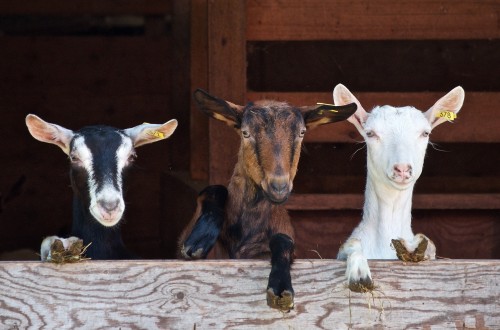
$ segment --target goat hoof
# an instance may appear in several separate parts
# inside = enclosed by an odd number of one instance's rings
[[[375,287],[373,281],[370,277],[366,277],[364,278],[363,278],[358,281],[353,281],[349,282],[349,289],[354,292],[361,293],[369,292],[373,291]]]
[[[396,252],[397,257],[404,262],[419,262],[423,261],[427,259],[425,253],[427,249],[428,241],[426,238],[422,238],[422,239],[414,251],[411,252],[406,248],[404,240],[400,240],[392,239],[392,244]]]
[[[204,249],[203,248],[199,248],[195,251],[193,253],[193,247],[191,246],[187,246],[187,248],[184,244],[181,249],[181,254],[184,259],[189,259],[187,260],[194,259],[201,259],[206,258],[207,253],[204,253]]]
[[[284,290],[279,296],[275,295],[273,288],[268,288],[267,293],[267,303],[269,307],[277,309],[283,311],[288,312],[294,308],[294,294],[288,290]]]

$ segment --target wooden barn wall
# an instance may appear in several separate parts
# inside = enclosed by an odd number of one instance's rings
[[[493,100],[500,91],[499,75],[500,47],[495,25],[489,19],[482,22],[483,12],[499,5],[489,2],[473,10],[468,3],[460,5],[456,12],[472,12],[470,23],[479,28],[464,32],[468,38],[457,38],[451,23],[431,37],[426,32],[356,30],[356,22],[348,22],[346,29],[326,30],[321,17],[317,17],[318,26],[309,25],[297,32],[285,17],[305,4],[295,0],[277,16],[276,28],[272,35],[260,30],[260,26],[271,22],[266,14],[257,22],[252,12],[262,13],[264,3],[253,1],[232,4],[231,20],[220,21],[223,5],[202,0],[151,1],[143,4],[127,0],[66,2],[54,0],[41,5],[35,1],[20,2],[8,0],[0,3],[0,90],[2,170],[0,174],[1,212],[0,253],[20,248],[37,249],[42,237],[66,230],[71,218],[71,197],[66,156],[56,147],[36,141],[29,135],[23,120],[27,113],[34,113],[49,121],[71,128],[98,123],[122,127],[177,118],[181,124],[171,139],[139,149],[137,164],[127,177],[126,201],[127,209],[123,227],[125,241],[134,251],[147,258],[172,257],[177,235],[190,216],[196,194],[210,171],[227,173],[227,162],[234,162],[237,136],[222,124],[207,120],[193,105],[190,122],[190,95],[194,88],[212,86],[211,91],[233,100],[244,100],[245,96],[279,92],[289,95],[305,93],[329,92],[338,81],[345,84],[355,93],[390,93],[394,95],[419,92],[444,93],[457,85],[463,85],[467,93],[491,93]],[[429,151],[422,176],[416,187],[416,193],[500,193],[500,171],[497,166],[499,141],[477,141],[444,142]],[[423,230],[444,248],[443,257],[500,258],[500,213],[497,209],[454,211],[420,209],[414,212],[414,230]],[[364,186],[365,154],[356,143],[318,143],[306,142],[295,184],[295,193],[361,194]],[[360,219],[360,205],[353,209],[343,210],[291,211],[298,235],[299,256],[313,257],[303,252],[314,249],[322,256],[334,256],[338,247]],[[131,16],[143,20],[139,27],[112,30],[84,27],[89,21],[103,23],[103,17],[120,18]],[[218,45],[217,32],[235,30],[223,47],[208,48],[208,44]],[[486,250],[459,243],[458,237],[480,239]],[[209,139],[225,140],[209,154]],[[495,109],[481,111],[486,127]],[[320,2],[313,1],[303,8],[314,11]],[[279,2],[269,1],[269,10],[276,12]],[[347,33],[355,33],[366,38],[351,38]],[[443,242],[454,242],[448,251]],[[399,9],[388,6],[383,7],[392,12]],[[352,4],[339,0],[340,7]],[[315,234],[331,231],[333,236]],[[190,170],[191,176],[178,174]],[[242,28],[248,19],[249,29]],[[350,9],[366,12],[356,6]],[[213,38],[205,38],[209,30]],[[350,135],[352,141],[361,139]]]
[[[25,125],[24,118],[29,113],[34,113],[48,121],[73,129],[93,124],[103,124],[125,128],[148,122],[159,123],[175,118],[181,123],[170,139],[137,149],[138,159],[126,178],[126,211],[123,228],[124,240],[129,247],[143,257],[152,258],[165,257],[169,252],[164,250],[159,231],[163,221],[168,222],[168,209],[164,215],[160,205],[162,191],[161,180],[163,173],[188,167],[189,154],[184,151],[189,148],[188,133],[189,82],[186,78],[188,70],[187,54],[189,35],[189,3],[182,1],[155,1],[140,5],[125,0],[106,5],[95,2],[78,2],[69,6],[63,1],[53,1],[45,6],[14,3],[0,5],[0,28],[4,31],[0,37],[0,93],[2,170],[0,176],[0,192],[2,196],[2,208],[0,216],[0,253],[22,248],[37,249],[43,237],[64,232],[70,226],[72,193],[69,181],[67,157],[55,146],[39,142],[32,138]],[[141,23],[131,28],[102,29],[87,26],[88,22],[102,22],[103,18],[114,20],[137,18]]]
[[[215,2],[198,0],[193,17],[207,22],[195,24],[201,28],[191,31],[196,38],[205,38],[208,45],[200,45],[195,58],[203,64],[192,68],[192,81],[205,85],[217,96],[239,103],[265,98],[274,98],[301,105],[332,101],[331,91],[337,83],[344,83],[369,110],[373,105],[390,104],[397,106],[415,105],[423,111],[457,85],[463,86],[466,92],[465,102],[458,119],[453,125],[442,125],[430,136],[435,145],[429,147],[422,176],[415,187],[414,230],[423,231],[432,238],[442,252],[437,253],[443,257],[500,258],[500,171],[497,165],[500,139],[496,110],[500,89],[498,81],[500,54],[498,19],[500,5],[498,1],[430,1],[421,2],[385,0],[375,3],[364,0],[348,1],[290,0],[285,7],[279,0],[258,1],[248,0],[245,7],[230,1]],[[348,122],[319,128],[307,134],[292,198],[288,204],[296,230],[299,255],[318,246],[315,252],[327,257],[335,256],[340,242],[344,241],[360,219],[366,171],[366,157],[359,134]],[[238,138],[231,128],[213,120],[196,131],[206,136],[209,131],[208,148],[193,151],[191,174],[215,184],[227,184],[235,162]],[[229,20],[220,20],[221,15],[231,8],[232,14]],[[459,242],[472,242],[481,240],[481,248]],[[199,116],[195,107],[191,118]],[[242,51],[242,38],[246,41]],[[343,206],[335,206],[338,200]]]

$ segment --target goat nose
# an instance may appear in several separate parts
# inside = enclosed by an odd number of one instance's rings
[[[280,194],[282,194],[288,190],[288,183],[285,181],[281,181],[281,180],[279,181],[271,181],[270,184],[271,188],[276,192]]]
[[[119,205],[119,201],[117,198],[116,200],[108,201],[99,201],[98,203],[100,207],[104,210],[109,213],[113,212],[118,206]]]
[[[412,168],[410,164],[398,164],[394,165],[394,172],[399,176],[405,176],[409,177],[410,176],[412,172]]]

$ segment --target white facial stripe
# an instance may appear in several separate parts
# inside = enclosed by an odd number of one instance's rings
[[[128,160],[130,156],[133,151],[133,144],[131,138],[123,134],[122,135],[122,143],[118,148],[116,153],[117,165],[118,180],[117,181],[119,185],[121,192],[122,186],[122,178],[121,174],[124,168],[128,163]]]
[[[117,178],[105,177],[105,181],[99,184],[95,181],[94,168],[94,159],[90,150],[85,143],[85,138],[81,136],[76,138],[73,143],[73,151],[77,157],[81,160],[81,164],[88,174],[88,182],[90,202],[89,210],[92,215],[96,219],[103,225],[109,227],[116,225],[120,220],[125,208],[122,192],[122,173],[123,169],[127,164],[129,155],[132,150],[132,143],[129,137],[122,136],[122,143],[116,151],[115,159],[117,168],[116,167]],[[112,182],[116,179],[118,190]]]

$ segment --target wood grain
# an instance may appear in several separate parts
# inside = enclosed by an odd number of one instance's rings
[[[342,0],[330,1],[316,0],[308,1],[294,0],[284,3],[279,0],[264,1],[249,0],[247,12],[248,26],[247,36],[248,40],[372,40],[395,39],[481,39],[498,38],[500,34],[498,16],[500,4],[496,1],[473,1],[433,0],[417,1],[405,0],[386,0],[374,2],[367,0]]]
[[[59,266],[34,262],[19,263],[13,262],[0,263],[0,326],[4,329],[33,328],[70,329],[97,328],[160,329],[351,329],[379,328],[390,329],[414,328],[441,329],[462,329],[465,323],[483,329],[498,329],[500,325],[500,261],[437,261],[406,265],[398,261],[371,261],[370,265],[374,279],[378,288],[374,295],[349,293],[345,286],[344,275],[345,267],[344,262],[327,260],[297,260],[292,269],[292,278],[296,292],[296,308],[286,315],[267,307],[264,293],[270,268],[267,261],[243,261],[208,261],[198,262],[156,261],[90,262]]]

